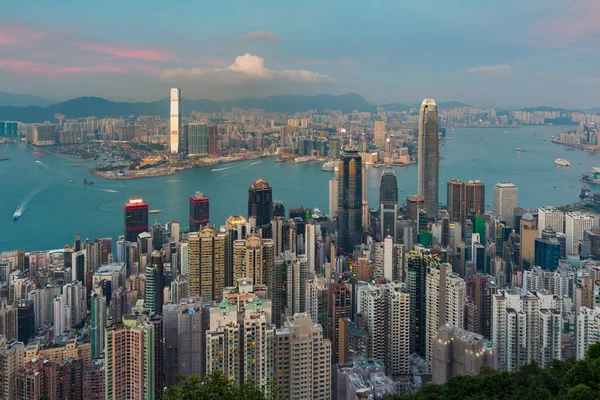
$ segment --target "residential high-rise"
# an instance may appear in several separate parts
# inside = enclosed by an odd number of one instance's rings
[[[331,371],[332,357],[331,342],[323,337],[322,327],[312,321],[308,314],[302,313],[287,318],[283,328],[276,331],[275,337],[276,371],[276,383],[281,395],[289,400],[303,400],[307,399],[320,400],[329,400],[331,396]]]
[[[203,376],[206,372],[205,363],[206,332],[209,326],[208,318],[210,309],[201,298],[184,298],[179,302],[165,306],[164,318],[165,334],[165,385],[170,386],[176,384],[176,374]]]
[[[296,256],[292,251],[285,251],[282,255],[287,268],[286,275],[286,295],[287,299],[286,310],[286,315],[292,315],[303,312],[305,311],[306,301],[306,283],[309,275],[307,259],[305,255]]]
[[[162,258],[162,252],[156,251],[151,252],[151,260],[145,271],[146,282],[145,291],[145,305],[150,311],[150,315],[161,315],[162,313],[164,290],[164,270]]]
[[[180,118],[180,105],[181,97],[180,89],[176,88],[171,88],[170,111],[170,125],[169,146],[171,154],[178,154],[179,152],[181,123]]]
[[[338,248],[345,253],[351,253],[357,245],[361,244],[362,232],[362,186],[363,182],[362,175],[363,173],[361,157],[356,150],[347,149],[341,154],[338,172],[338,215],[337,220],[338,242]]]
[[[155,326],[138,315],[123,316],[123,325],[115,325],[108,328],[105,334],[105,397],[113,399],[147,399],[152,400],[158,397],[155,386]]]
[[[256,284],[266,284],[270,281],[275,259],[274,252],[274,242],[270,239],[263,239],[259,236],[255,234],[251,234],[246,237],[246,240],[236,240],[233,244],[233,281],[242,278],[248,278]]]
[[[104,338],[106,323],[106,298],[99,289],[92,294],[90,299],[91,305],[91,355],[93,359],[98,358],[102,356],[104,345]]]
[[[189,124],[187,127],[188,156],[208,156],[208,135],[209,127],[204,124]]]
[[[328,309],[329,321],[329,325],[326,329],[326,337],[331,340],[332,356],[331,354],[332,363],[336,363],[339,361],[340,347],[340,337],[339,328],[340,320],[344,318],[352,318],[352,300],[353,294],[351,290],[350,284],[343,282],[337,283],[330,283],[329,288]]]
[[[599,219],[597,214],[586,214],[579,212],[567,212],[565,215],[565,224],[566,246],[566,254],[579,254],[579,245],[583,242],[584,236],[584,232],[591,229],[593,226],[597,226]]]
[[[376,122],[375,120],[374,131],[374,142],[377,149],[385,149],[386,139],[386,130],[385,121],[381,120],[377,120]]]
[[[306,294],[305,302],[306,300],[305,312],[309,314],[312,320],[323,327],[327,327],[328,314],[328,310],[327,306],[328,302],[328,283],[326,279],[319,275],[315,275],[314,278],[306,281]]]
[[[589,346],[600,341],[600,311],[597,309],[591,309],[584,306],[581,306],[578,311],[576,321],[577,325],[576,332],[576,358],[579,360],[584,359]]]
[[[207,226],[197,233],[190,233],[188,237],[188,269],[189,295],[192,297],[201,297],[207,301],[212,300],[218,301],[222,299],[223,289],[225,286],[225,260],[226,244],[227,234],[221,232],[217,233],[215,229],[211,226]]]
[[[359,290],[360,295],[361,311],[367,321],[368,341],[368,356],[384,361],[386,373],[391,376],[409,375],[410,335],[410,297],[409,293],[402,288],[401,284],[393,282],[385,284],[369,284]]]
[[[564,233],[565,215],[565,213],[554,207],[540,207],[538,210],[538,222],[539,236],[543,236],[542,235],[543,230],[549,227],[553,229],[555,233]]]
[[[272,189],[264,179],[259,178],[249,187],[248,206],[248,219],[253,216],[256,221],[256,227],[261,227],[269,224],[272,218]]]
[[[197,192],[192,196],[190,196],[189,201],[189,224],[190,232],[196,232],[200,231],[201,227],[209,224],[209,198],[204,196],[202,192]]]
[[[130,242],[136,242],[139,234],[148,231],[148,204],[144,202],[142,198],[131,198],[124,206],[125,213],[124,214],[124,231],[125,239]]]
[[[436,217],[438,213],[439,157],[438,116],[437,105],[433,99],[424,99],[421,105],[419,123],[418,146],[418,194],[424,197],[424,201],[427,212],[430,217]]]
[[[426,359],[429,371],[431,369],[433,358],[433,346],[434,338],[440,326],[446,323],[456,327],[462,328],[464,325],[464,306],[466,298],[466,286],[464,280],[457,275],[452,273],[452,265],[448,263],[434,263],[429,266],[426,279]]]
[[[1,374],[0,385],[0,398],[8,400],[17,400],[17,376],[24,366],[24,346],[22,342],[12,340],[7,342],[5,338],[0,338],[0,370]]]
[[[187,276],[183,275],[178,275],[175,280],[172,281],[170,287],[171,303],[175,304],[179,304],[182,300],[189,297],[189,289],[188,280]]]
[[[336,218],[338,210],[338,193],[339,181],[337,177],[336,177],[329,180],[329,215],[331,219]]]
[[[446,323],[440,327],[434,339],[433,343],[432,380],[434,384],[443,384],[451,377],[457,375],[477,375],[482,367],[487,366],[497,368],[497,361],[496,352],[491,342],[485,340],[483,336]]]
[[[514,222],[515,209],[518,205],[518,191],[517,186],[512,183],[508,183],[497,183],[494,187],[494,214],[500,217],[501,220],[506,222],[507,226],[514,227],[515,221]]]
[[[560,298],[544,290],[522,294],[513,290],[500,290],[493,298],[492,325],[492,341],[498,352],[498,369],[512,372],[517,371],[524,365],[536,362],[540,367],[547,368],[553,359],[561,359],[562,349],[562,302]]]

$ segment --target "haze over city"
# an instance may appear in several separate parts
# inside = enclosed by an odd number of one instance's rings
[[[164,98],[170,87],[181,87],[185,98],[231,99],[247,96],[260,97],[273,94],[359,93],[374,104],[394,102],[415,103],[426,96],[442,101],[456,100],[483,107],[518,107],[543,105],[570,108],[592,108],[600,105],[596,97],[600,76],[592,66],[599,65],[600,4],[593,0],[573,0],[480,2],[472,0],[446,1],[428,5],[415,1],[380,1],[371,3],[331,1],[327,2],[307,1],[297,3],[225,1],[219,2],[185,2],[169,7],[158,1],[105,1],[102,7],[91,7],[85,2],[8,2],[3,5],[3,18],[0,23],[0,86],[4,91],[37,95],[59,100],[82,96],[99,96],[115,100],[148,101]]]

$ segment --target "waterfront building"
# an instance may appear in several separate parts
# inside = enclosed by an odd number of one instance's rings
[[[557,233],[564,233],[565,216],[564,212],[561,211],[554,207],[540,207],[538,210],[538,222],[539,236],[542,236],[542,232],[549,227],[553,229]]]
[[[576,212],[567,212],[565,215],[565,224],[566,246],[566,254],[579,254],[579,248],[584,238],[584,231],[593,229],[592,227],[597,226],[599,219],[597,214],[587,214],[574,211]]]
[[[188,142],[187,150],[188,156],[192,157],[197,156],[208,156],[208,126],[204,124],[187,124],[187,144]]]
[[[142,198],[131,198],[124,206],[125,213],[124,224],[124,233],[126,241],[132,242],[136,242],[139,234],[148,231],[148,204],[144,202]]]
[[[363,171],[361,158],[359,154],[356,150],[347,149],[341,154],[338,172],[338,215],[337,219],[338,245],[339,250],[345,253],[349,254],[361,243],[362,235],[362,205],[363,201],[362,197]]]
[[[379,149],[385,149],[386,139],[386,130],[385,121],[381,120],[377,120],[376,122],[375,120],[374,131],[374,143],[378,150]]]
[[[437,106],[433,99],[426,99],[421,103],[419,122],[418,145],[418,195],[424,196],[424,205],[429,216],[434,218],[438,216],[439,165],[438,115]]]
[[[190,196],[189,201],[189,224],[190,232],[199,232],[202,226],[209,224],[209,198],[204,196],[201,192],[197,192],[192,196]]]
[[[181,137],[180,133],[181,127],[180,114],[180,110],[181,94],[180,89],[176,88],[172,88],[170,94],[171,92],[170,105],[170,125],[169,144],[170,154],[178,154],[180,151],[180,143]]]
[[[253,183],[249,188],[248,203],[248,219],[255,217],[255,227],[261,227],[269,224],[272,218],[272,189],[264,179],[260,178]]]
[[[507,226],[514,227],[515,223],[514,218],[516,209],[518,205],[518,191],[517,186],[512,183],[505,182],[503,183],[497,183],[494,187],[494,214],[500,217],[501,220],[505,222]]]

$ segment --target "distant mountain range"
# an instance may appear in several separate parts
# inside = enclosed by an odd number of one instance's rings
[[[19,107],[34,106],[45,107],[58,102],[59,101],[44,98],[37,96],[25,94],[17,94],[6,92],[0,91],[0,106],[15,106]]]
[[[78,118],[93,116],[100,118],[145,115],[157,115],[167,118],[169,113],[169,99],[167,98],[152,102],[116,102],[97,97],[82,97],[58,103],[51,100],[29,95],[18,95],[4,92],[0,92],[0,121],[13,120],[29,123],[49,121],[54,120],[56,114],[61,114],[68,118]],[[314,109],[321,113],[326,109],[341,110],[345,113],[350,113],[354,110],[376,112],[377,107],[358,94],[349,93],[341,95],[321,94],[311,96],[307,95],[276,95],[258,99],[251,97],[232,100],[221,101],[182,99],[182,115],[189,115],[191,111],[214,112],[236,108],[246,109],[259,108],[269,112],[280,112],[289,114]],[[420,108],[420,103],[410,104],[390,103],[381,105],[385,109],[391,111],[407,111]],[[460,102],[438,102],[438,109],[450,109],[470,106]],[[566,112],[571,110],[548,107],[536,107],[534,108],[524,108],[523,111],[557,111]],[[600,108],[588,111],[600,112]]]

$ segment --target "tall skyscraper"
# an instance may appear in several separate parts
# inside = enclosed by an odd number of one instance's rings
[[[217,127],[216,125],[212,125],[208,127],[208,154],[212,156],[216,156],[218,151],[218,140]]]
[[[125,239],[130,242],[136,242],[139,234],[148,230],[148,204],[144,202],[142,198],[131,198],[124,206],[125,213],[124,214]]]
[[[275,337],[276,349],[276,383],[282,396],[291,400],[329,400],[331,396],[331,366],[333,362],[331,356],[331,342],[323,337],[323,331],[321,326],[313,322],[309,314],[301,313],[287,318],[283,328],[276,331]]]
[[[362,185],[363,181],[362,176],[363,173],[361,157],[356,150],[347,149],[341,154],[338,172],[338,217],[337,222],[338,238],[338,246],[341,251],[347,253],[351,253],[357,245],[361,244],[362,228]]]
[[[535,252],[535,241],[538,235],[537,219],[528,211],[520,218],[520,264],[522,268],[529,269],[533,267]]]
[[[451,222],[462,222],[469,218],[472,211],[477,217],[482,217],[485,213],[485,185],[480,181],[469,181],[465,182],[455,179],[450,179],[447,185],[447,208]]]
[[[161,315],[162,311],[164,291],[164,270],[162,256],[162,252],[156,251],[151,252],[151,260],[145,271],[146,282],[145,291],[145,305],[150,311],[150,315]]]
[[[418,194],[424,197],[425,201],[425,207],[430,217],[436,217],[438,213],[439,153],[438,124],[438,118],[437,105],[433,99],[424,99],[421,105],[419,123],[418,146]]]
[[[170,131],[169,140],[170,150],[171,154],[178,154],[179,152],[180,132],[181,128],[180,113],[180,94],[181,96],[180,89],[176,88],[171,88],[170,115]]]
[[[379,200],[380,204],[385,203],[391,204],[392,203],[398,204],[398,189],[397,178],[394,169],[388,169],[383,171],[380,180],[380,195]]]
[[[339,325],[341,319],[352,317],[352,298],[353,294],[350,285],[344,282],[332,283],[329,286],[328,313],[329,317],[329,326],[327,330],[327,337],[331,340],[332,350],[332,356],[331,354],[332,363],[336,363],[339,361],[340,341]]]
[[[249,278],[255,285],[266,284],[272,280],[271,279],[275,258],[274,253],[275,251],[272,239],[263,239],[259,236],[255,234],[250,234],[243,240],[236,240],[233,244],[233,281],[242,278]]]
[[[106,320],[106,298],[104,297],[100,288],[91,295],[91,353],[93,359],[100,357],[102,354],[104,346],[104,339]]]
[[[193,297],[201,297],[207,301],[213,300],[218,301],[222,299],[223,289],[225,285],[225,267],[226,233],[217,232],[213,227],[207,226],[198,233],[190,233],[188,240],[188,265],[189,295]]]
[[[329,180],[329,215],[332,219],[337,216],[338,206],[338,191],[339,181],[337,177],[336,177]]]
[[[188,124],[187,130],[188,156],[208,156],[209,140],[209,127],[204,124]]]
[[[376,122],[375,120],[374,133],[374,138],[375,146],[379,149],[385,149],[386,140],[385,121],[381,120],[377,120]]]
[[[380,196],[379,200],[380,212],[380,223],[381,225],[380,240],[384,240],[389,235],[396,243],[397,235],[398,203],[398,189],[396,175],[393,170],[387,170],[382,173],[380,183]]]
[[[501,220],[506,222],[507,226],[513,227],[515,223],[514,219],[515,209],[518,205],[518,191],[517,186],[512,183],[508,183],[497,183],[494,187],[494,214],[500,217]]]
[[[198,232],[202,226],[209,224],[209,198],[204,196],[201,192],[196,192],[194,196],[190,196],[189,201],[189,222],[190,232]]]
[[[248,220],[251,217],[255,217],[256,221],[256,227],[261,227],[269,224],[272,217],[272,189],[264,179],[260,178],[249,187],[248,206]]]
[[[425,357],[426,349],[426,282],[427,271],[429,267],[434,261],[432,256],[428,253],[421,252],[416,250],[411,250],[408,256],[407,278],[406,280],[407,286],[410,296],[410,333],[410,343],[411,353],[416,353],[422,357]]]

